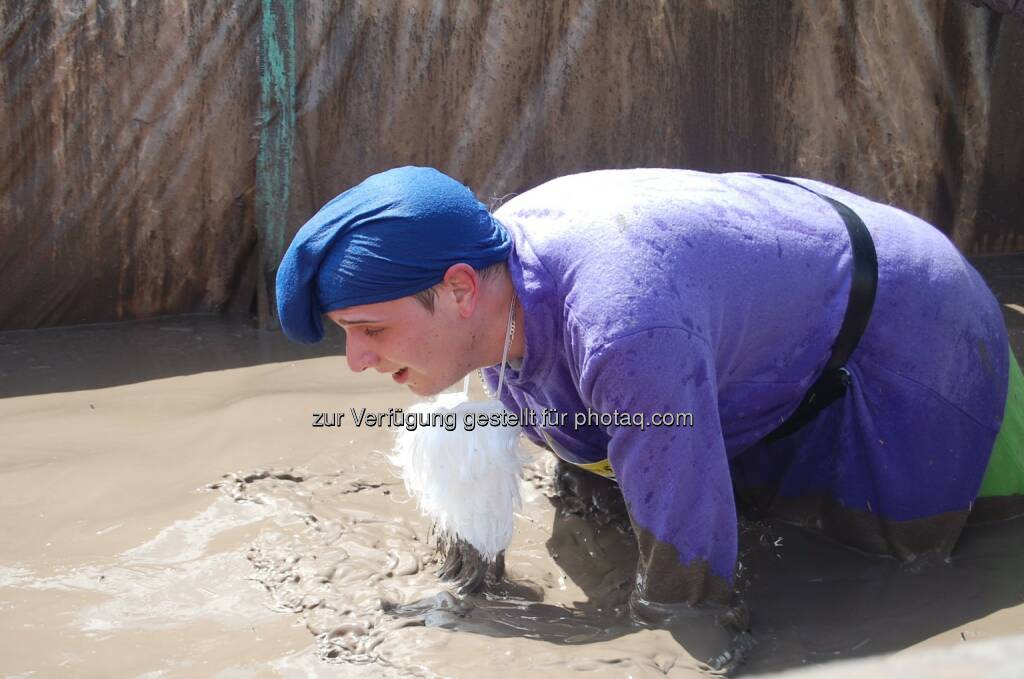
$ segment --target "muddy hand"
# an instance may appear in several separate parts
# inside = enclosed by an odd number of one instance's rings
[[[699,662],[700,669],[709,674],[729,676],[737,670],[749,656],[755,645],[755,641],[749,629],[749,613],[745,603],[737,601],[730,606],[712,606],[692,607],[684,603],[663,603],[646,601],[634,591],[629,600],[629,610],[634,623],[644,626],[669,630],[679,644]]]
[[[451,542],[442,541],[437,548],[444,558],[438,573],[442,580],[455,582],[458,594],[462,595],[476,593],[484,589],[487,584],[501,581],[504,576],[504,553],[499,553],[494,562],[484,558],[477,549],[461,538]]]
[[[729,676],[736,672],[749,656],[755,645],[754,639],[749,631],[738,632],[733,638],[729,648],[717,656],[707,661],[702,669],[722,675]]]
[[[716,617],[716,623],[731,635],[731,642],[728,649],[707,661],[707,668],[719,674],[730,675],[736,671],[745,661],[749,656],[755,645],[755,641],[750,631],[749,624],[749,612],[744,602],[739,602],[727,608]]]

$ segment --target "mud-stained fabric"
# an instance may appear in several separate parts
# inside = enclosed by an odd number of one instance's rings
[[[969,508],[920,518],[900,521],[889,519],[874,512],[845,506],[832,497],[822,494],[793,498],[772,494],[771,488],[751,489],[737,485],[736,490],[741,505],[753,517],[769,517],[783,520],[868,554],[893,557],[908,562],[923,557],[945,558],[950,555],[971,515]]]
[[[636,575],[636,594],[644,601],[663,603],[684,603],[694,606],[705,604],[728,604],[733,599],[734,593],[731,580],[714,574],[706,561],[697,559],[687,562],[682,559],[674,545],[658,540],[650,531],[635,525],[639,556]]]
[[[790,415],[825,364],[844,314],[850,283],[850,245],[844,224],[826,202],[806,191],[748,174],[713,175],[673,170],[601,171],[557,179],[515,198],[495,213],[514,235],[510,271],[525,314],[526,351],[520,371],[511,373],[506,404],[511,410],[552,408],[569,414],[565,425],[528,433],[574,464],[610,460],[636,527],[675,551],[680,572],[700,572],[731,583],[736,559],[737,534],[734,489],[758,489],[781,502],[823,496],[832,503],[839,532],[864,549],[904,556],[950,548],[978,491],[1002,417],[1007,385],[1008,341],[999,306],[979,276],[940,232],[910,214],[817,182],[802,181],[853,208],[869,228],[878,253],[879,283],[873,317],[848,363],[852,381],[846,395],[793,435],[770,444],[761,441]],[[620,414],[629,420],[575,423],[576,413]],[[682,583],[677,600],[694,602],[703,596]],[[674,426],[653,426],[654,417],[682,413]],[[643,413],[645,425],[637,427],[634,414]],[[918,528],[937,521],[942,530]],[[844,517],[869,516],[867,523]]]

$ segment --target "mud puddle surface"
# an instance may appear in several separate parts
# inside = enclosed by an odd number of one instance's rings
[[[380,428],[312,428],[313,413],[410,406],[412,397],[370,375],[347,374],[343,358],[322,358],[179,377],[95,390],[0,399],[0,536],[0,673],[17,676],[455,676],[694,676],[700,674],[702,652],[678,630],[637,628],[624,613],[636,556],[632,535],[615,522],[588,520],[563,511],[551,500],[550,459],[535,448],[524,481],[525,502],[506,561],[507,581],[484,596],[458,597],[438,578],[430,527],[413,506],[386,458],[392,433]],[[924,646],[948,647],[1024,630],[1024,522],[971,528],[951,563],[908,568],[862,556],[784,525],[746,522],[742,528],[741,586],[750,608],[756,646],[741,673],[752,674]]]
[[[276,608],[294,613],[316,640],[316,654],[325,663],[374,667],[397,676],[498,676],[514,670],[529,677],[576,671],[591,676],[706,676],[713,642],[682,628],[646,629],[631,622],[625,605],[633,580],[637,548],[627,523],[572,514],[554,494],[551,481],[553,461],[537,449],[524,476],[524,504],[514,540],[506,556],[507,580],[483,594],[461,597],[437,578],[438,563],[427,523],[417,513],[379,451],[370,466],[349,472],[288,472],[285,483],[265,471],[226,477],[217,488],[239,502],[288,504],[295,522],[282,531],[264,531],[249,549],[248,558]],[[1024,590],[1016,575],[1024,565],[1024,521],[971,528],[952,562],[901,565],[889,560],[864,556],[796,528],[772,521],[742,522],[739,587],[751,608],[756,646],[736,674],[753,674],[901,650],[909,647],[980,639],[1022,629]]]

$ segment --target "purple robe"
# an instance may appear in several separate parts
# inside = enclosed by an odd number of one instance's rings
[[[737,499],[760,504],[781,516],[813,525],[861,549],[908,558],[927,552],[949,553],[978,490],[1001,421],[1007,385],[1008,341],[999,306],[980,277],[940,231],[909,214],[818,182],[796,180],[853,208],[870,229],[879,258],[878,291],[871,320],[847,366],[853,378],[847,394],[798,432],[770,444],[761,441],[792,413],[827,361],[847,304],[852,264],[848,233],[829,203],[804,190],[748,174],[708,174],[679,170],[625,170],[588,173],[558,178],[512,199],[494,214],[512,233],[511,278],[525,313],[526,352],[519,370],[510,371],[503,400],[510,411],[554,409],[567,414],[564,426],[530,427],[525,433],[571,463],[610,460],[640,542],[639,595],[654,602],[725,602],[731,592],[737,556]],[[574,427],[574,413],[621,413],[617,424]],[[689,413],[674,426],[653,426],[652,415]],[[645,426],[636,426],[635,413],[643,413]],[[486,371],[493,388],[497,371]]]

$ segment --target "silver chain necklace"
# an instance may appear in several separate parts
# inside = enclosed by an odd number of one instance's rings
[[[496,398],[500,393],[503,385],[505,368],[507,364],[507,358],[515,333],[516,328],[515,317],[515,294],[513,290],[510,306],[509,318],[507,326],[507,331],[499,373],[498,389],[496,393],[492,393],[486,380],[482,368],[477,370],[484,391],[488,398]]]

